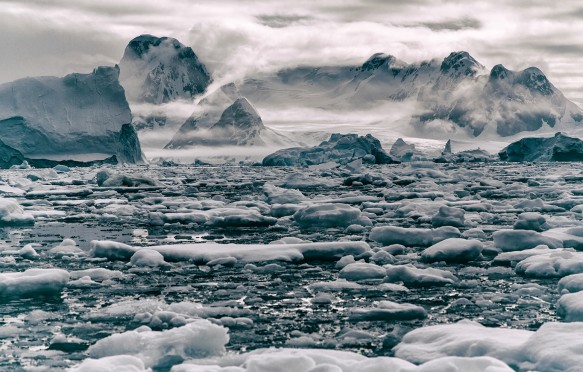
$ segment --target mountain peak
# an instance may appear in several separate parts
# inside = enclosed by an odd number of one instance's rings
[[[493,67],[490,73],[490,75],[489,79],[492,80],[503,80],[507,78],[512,72],[506,68],[501,64],[498,64]]]
[[[206,90],[212,79],[204,64],[200,62],[192,48],[185,46],[176,39],[168,37],[158,37],[151,35],[141,35],[129,41],[120,64],[120,78],[130,100],[140,102],[145,102],[157,104],[169,102],[179,99],[190,99]]]
[[[458,52],[453,52],[447,57],[443,61],[440,69],[442,73],[447,74],[455,78],[467,76],[475,76],[481,70],[485,68],[466,51],[460,51]]]
[[[535,67],[529,67],[521,72],[518,78],[518,82],[532,90],[536,91],[544,95],[552,95],[556,92],[553,86],[542,71]]]
[[[397,61],[396,57],[383,53],[375,53],[368,59],[364,63],[361,68],[362,71],[370,71],[375,70],[383,66],[390,66]]]
[[[224,111],[219,121],[212,127],[217,127],[232,126],[242,128],[256,127],[262,129],[264,128],[261,118],[255,109],[245,97],[240,97],[230,106]]]

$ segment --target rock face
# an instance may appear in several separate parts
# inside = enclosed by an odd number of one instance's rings
[[[150,35],[142,35],[131,40],[126,48],[120,64],[121,73],[120,79],[127,93],[128,99],[133,102],[144,102],[158,104],[169,102],[178,99],[189,99],[205,91],[212,79],[204,64],[200,62],[198,58],[191,48],[184,45],[175,39],[166,37],[157,37]]]
[[[264,158],[262,162],[264,166],[306,166],[334,162],[345,164],[361,158],[363,162],[371,164],[384,164],[399,163],[384,151],[379,140],[369,134],[365,136],[359,136],[355,134],[332,134],[329,140],[323,142],[317,146],[309,148],[292,148],[280,150]]]
[[[62,78],[52,77],[27,78],[0,85],[0,139],[5,145],[18,151],[28,158],[52,158],[92,160],[107,158],[124,151],[120,141],[123,125],[131,123],[131,112],[123,90],[118,80],[120,70],[116,67],[99,67],[89,74],[71,74]],[[133,142],[139,141],[133,132]],[[131,137],[132,133],[127,133],[125,137]]]
[[[124,124],[120,133],[119,138],[119,142],[117,154],[118,161],[123,163],[136,164],[144,164],[144,156],[142,152],[140,143],[133,125],[129,124]]]
[[[499,152],[499,156],[502,161],[518,162],[525,161],[583,161],[583,141],[577,138],[569,137],[561,133],[556,133],[554,137],[546,138],[524,138],[511,144]]]
[[[23,155],[17,150],[8,146],[1,141],[0,142],[0,169],[7,169],[14,165],[22,164],[25,159]]]
[[[415,106],[411,116],[411,125],[421,133],[432,134],[438,132],[447,133],[461,131],[477,137],[486,132],[504,137],[527,131],[536,131],[544,127],[559,128],[582,125],[583,111],[565,97],[546,77],[539,69],[533,67],[520,71],[511,71],[498,64],[490,72],[468,53],[463,51],[452,53],[442,61],[435,60],[413,64],[405,63],[390,55],[379,53],[372,56],[361,66],[320,67],[302,67],[280,71],[276,74],[248,80],[241,88],[241,92],[258,105],[280,106],[297,105],[319,108],[345,110],[381,105],[389,101],[409,101]]]
[[[248,100],[240,95],[234,84],[228,84],[200,102],[203,108],[202,113],[196,112],[188,118],[165,148],[170,149],[182,149],[197,146],[250,146],[287,145],[294,144],[291,140],[265,127],[260,116]]]

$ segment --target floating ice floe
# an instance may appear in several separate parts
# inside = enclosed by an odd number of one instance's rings
[[[541,278],[560,277],[579,273],[583,273],[583,252],[574,252],[567,250],[557,249],[552,250],[547,253],[533,255],[521,261],[516,265],[515,270],[517,274],[529,277]]]
[[[386,275],[384,281],[393,283],[402,281],[405,286],[440,286],[454,283],[458,281],[458,278],[450,272],[434,268],[418,268],[412,265],[385,265]]]
[[[100,340],[88,349],[88,353],[93,359],[118,355],[132,355],[142,360],[145,367],[166,368],[189,358],[201,358],[222,355],[225,351],[225,345],[228,341],[227,329],[216,325],[206,320],[201,319],[177,328],[164,331],[153,331],[146,327],[140,329],[112,335]]]
[[[385,245],[396,244],[400,244],[411,247],[428,247],[441,241],[450,238],[459,238],[461,234],[457,228],[449,226],[446,226],[434,229],[414,228],[406,228],[394,226],[383,226],[381,227],[374,227],[371,231],[369,238],[374,241]]]
[[[369,226],[373,224],[368,217],[362,215],[360,209],[344,204],[319,204],[306,207],[298,211],[293,215],[293,219],[303,228],[342,227],[344,228],[354,224]]]
[[[493,233],[494,246],[505,252],[512,251],[516,251],[530,249],[540,245],[545,245],[551,248],[563,247],[562,241],[554,238],[550,236],[546,236],[538,232],[530,230],[498,230]]]
[[[394,302],[385,300],[377,303],[377,306],[368,308],[355,308],[350,310],[349,319],[352,321],[387,321],[406,320],[423,319],[427,316],[427,312],[423,307],[407,303],[401,304]]]
[[[69,280],[70,276],[67,271],[58,269],[30,269],[23,272],[16,272],[0,273],[0,298],[13,297],[26,297],[59,295],[66,285]]]
[[[381,266],[376,265],[371,263],[359,262],[347,264],[339,273],[339,277],[351,281],[355,281],[373,279],[383,279],[386,275],[386,270]]]
[[[421,260],[428,262],[435,262],[439,261],[452,262],[466,262],[474,260],[480,257],[480,255],[483,249],[483,245],[480,241],[472,239],[473,240],[469,240],[458,238],[449,238],[433,245],[425,250],[421,253]]]
[[[0,226],[13,225],[30,225],[34,224],[34,217],[30,214],[25,212],[18,202],[12,199],[0,198]]]
[[[281,244],[228,244],[206,243],[151,246],[146,249],[160,252],[166,261],[183,261],[190,260],[201,263],[207,263],[214,260],[224,258],[234,258],[243,262],[282,261],[324,260],[333,261],[347,255],[359,255],[370,250],[370,246],[364,242],[325,242],[321,243]],[[91,241],[92,248],[90,252],[94,257],[102,257],[114,260],[129,260],[140,248],[121,243],[110,241]]]
[[[514,361],[519,348],[532,336],[533,332],[524,330],[501,328],[489,328],[472,321],[465,320],[455,323],[429,326],[416,329],[406,334],[398,345],[394,349],[396,356],[414,363],[424,363],[439,358],[449,356],[467,357],[488,356],[505,361]]]

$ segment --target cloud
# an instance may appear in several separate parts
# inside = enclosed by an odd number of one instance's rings
[[[279,28],[286,27],[290,26],[294,24],[311,22],[315,20],[313,17],[305,15],[282,15],[274,14],[272,15],[260,15],[256,17],[260,23],[266,26],[274,28]]]
[[[468,29],[480,29],[482,26],[482,22],[477,19],[473,18],[460,18],[462,19],[451,20],[447,20],[439,22],[428,22],[419,24],[426,27],[434,31],[458,31]]]

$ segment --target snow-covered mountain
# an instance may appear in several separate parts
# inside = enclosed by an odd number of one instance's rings
[[[425,62],[418,64],[408,64],[390,55],[379,53],[372,56],[360,66],[323,66],[301,67],[283,70],[271,75],[260,76],[246,80],[241,87],[241,93],[255,102],[286,106],[299,104],[303,106],[330,109],[347,109],[369,107],[387,100],[400,101],[416,97],[419,89],[429,83],[439,67],[436,61]]]
[[[298,143],[264,126],[262,119],[256,110],[246,98],[241,96],[235,84],[227,84],[200,101],[201,109],[194,112],[184,123],[170,142],[166,145],[166,149],[174,149],[187,148],[199,145],[204,146],[289,146],[294,145]]]
[[[468,53],[463,51],[452,53],[441,62],[435,60],[414,64],[408,64],[389,55],[380,53],[373,55],[362,66],[302,67],[282,70],[274,74],[261,76],[246,80],[241,88],[241,93],[260,106],[296,106],[348,111],[379,106],[389,101],[411,101],[416,103],[410,115],[412,128],[422,137],[435,132],[451,133],[459,131],[475,137],[485,132],[501,138],[526,131],[535,131],[543,128],[566,129],[579,125],[583,118],[583,111],[565,97],[546,77],[539,69],[533,67],[517,72],[511,71],[498,64],[490,72]]]
[[[144,102],[158,104],[169,102],[178,99],[189,99],[205,91],[212,79],[204,64],[200,61],[191,48],[184,45],[174,38],[164,37],[157,37],[150,35],[142,35],[131,40],[126,48],[120,64],[121,73],[120,80],[126,91],[128,99],[133,102]]]
[[[6,145],[18,151],[28,158],[79,159],[85,161],[103,159],[115,155],[118,161],[133,163],[143,162],[140,146],[135,132],[131,126],[131,112],[123,89],[118,80],[120,70],[116,67],[98,67],[92,73],[86,74],[73,73],[62,78],[54,77],[39,77],[22,79],[0,85],[0,140]]]
[[[531,67],[521,71],[511,71],[500,65],[496,65],[487,76],[462,75],[457,79],[450,79],[450,84],[440,84],[440,79],[430,88],[422,91],[418,99],[418,107],[411,123],[420,130],[435,130],[436,126],[452,124],[459,128],[463,128],[474,136],[479,136],[484,131],[494,133],[502,137],[511,136],[522,132],[539,130],[545,126],[562,128],[577,125],[583,117],[581,109],[567,99],[547,78],[538,68]]]

